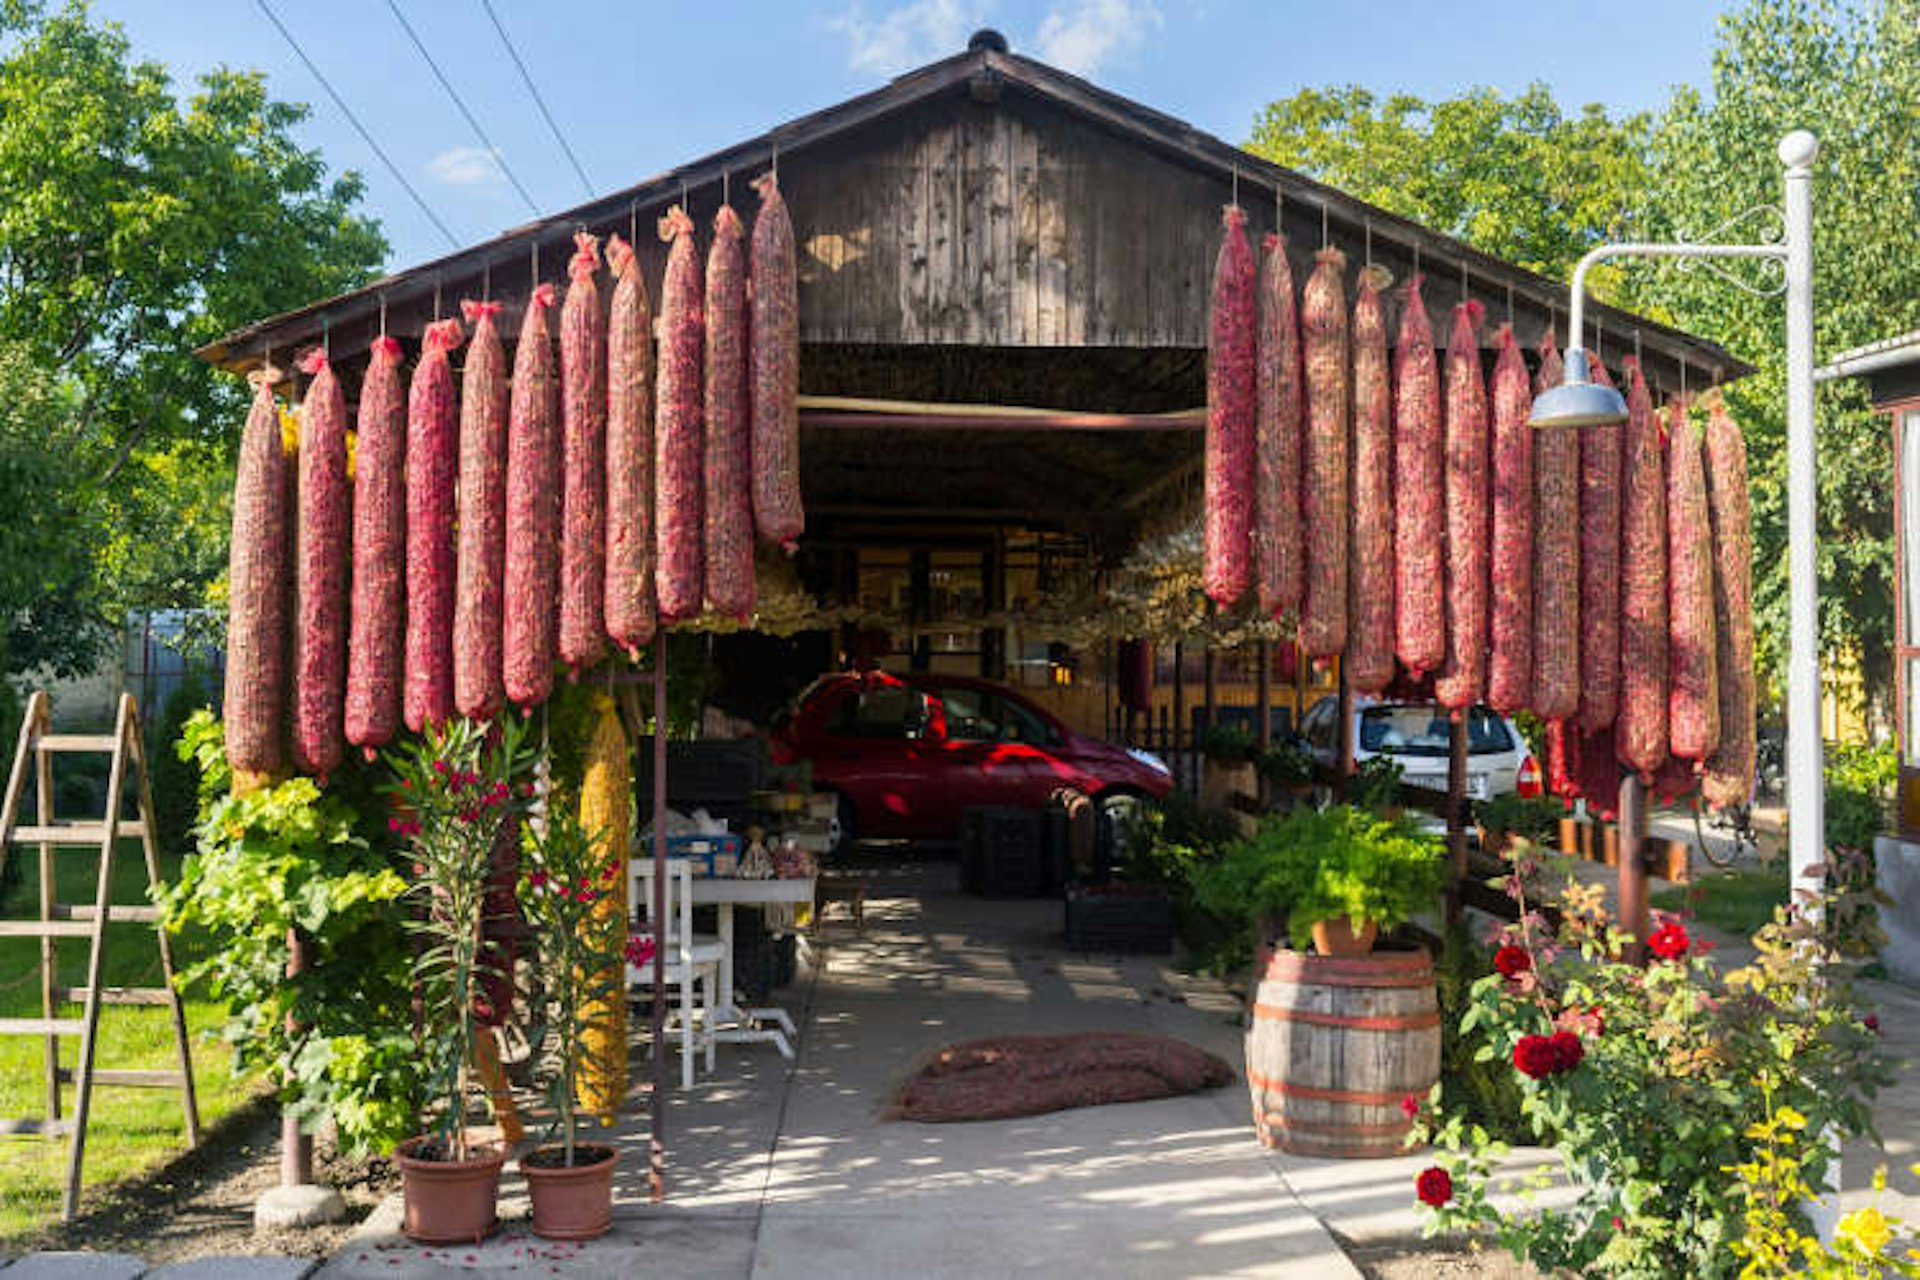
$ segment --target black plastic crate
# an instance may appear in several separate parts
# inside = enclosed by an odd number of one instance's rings
[[[962,886],[968,891],[985,897],[1028,897],[1043,894],[1047,886],[1047,852],[1042,814],[1032,810],[997,806],[968,808],[962,818]]]
[[[1173,949],[1173,905],[1165,893],[1100,890],[1074,885],[1067,888],[1065,898],[1065,930],[1068,949],[1077,951],[1147,954],[1169,954]]]

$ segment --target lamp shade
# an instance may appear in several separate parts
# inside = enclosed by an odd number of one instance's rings
[[[1565,380],[1558,386],[1548,389],[1533,401],[1528,424],[1541,429],[1621,424],[1627,420],[1627,412],[1624,398],[1614,389],[1596,384],[1589,380],[1587,353],[1581,347],[1571,347],[1567,353]]]

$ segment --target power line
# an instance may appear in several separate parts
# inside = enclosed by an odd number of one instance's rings
[[[541,211],[540,207],[506,162],[503,151],[492,142],[472,112],[454,88],[415,30],[405,17],[396,0],[388,0],[388,7],[451,100],[513,186],[523,198],[536,217]]]
[[[332,100],[334,104],[409,196],[454,249],[462,247],[458,240],[408,180],[305,52],[265,0],[255,0],[256,5],[265,15]]]
[[[527,68],[497,15],[491,0],[482,0],[482,5],[520,74],[523,82],[545,122],[571,164],[588,196],[594,195],[594,189],[579,160],[555,121]]]

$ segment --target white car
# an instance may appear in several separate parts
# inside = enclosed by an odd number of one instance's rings
[[[1450,740],[1450,712],[1434,703],[1379,702],[1355,699],[1353,738],[1355,765],[1377,756],[1387,756],[1401,766],[1403,784],[1443,792],[1447,789]],[[1528,798],[1543,795],[1543,775],[1523,736],[1511,721],[1481,704],[1469,713],[1468,795],[1475,800],[1510,794]],[[1301,734],[1315,760],[1324,767],[1334,767],[1338,750],[1338,698],[1329,696],[1314,704],[1302,721]]]

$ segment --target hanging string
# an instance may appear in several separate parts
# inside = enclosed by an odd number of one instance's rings
[[[1506,317],[1507,323],[1510,328],[1514,325],[1515,317],[1514,286],[1509,282],[1506,287]]]
[[[1418,241],[1412,243],[1412,273],[1416,278],[1420,273],[1420,267],[1421,247]]]
[[[1324,251],[1330,245],[1329,206],[1323,201],[1321,207],[1322,217],[1322,238],[1321,247]]]
[[[540,282],[539,251],[539,245],[537,239],[530,244],[531,254],[532,285],[537,288]]]
[[[770,169],[777,186],[778,178],[779,148],[777,140],[772,143],[771,152]]]
[[[722,178],[722,205],[730,205],[730,171],[723,169]]]
[[[380,295],[379,320],[379,336],[384,339],[387,335],[387,321],[388,305],[387,296],[383,291]]]
[[[629,246],[637,246],[638,242],[637,229],[637,201],[630,202],[629,223]]]
[[[1680,358],[1679,367],[1679,374],[1680,394],[1683,399],[1688,395],[1688,367],[1684,355]]]
[[[441,284],[440,278],[436,274],[433,299],[434,319],[436,323],[440,320],[442,307]]]
[[[483,302],[490,302],[490,260],[483,264]]]
[[[330,318],[325,312],[321,314],[322,335],[322,350],[329,360],[331,359],[330,339]]]
[[[1637,364],[1642,363],[1642,349],[1641,332],[1637,327],[1632,330],[1634,358]]]
[[[1469,281],[1467,265],[1463,257],[1460,263],[1460,283],[1461,305],[1466,305],[1469,300]]]
[[[1369,268],[1373,267],[1372,238],[1372,228],[1370,219],[1363,222],[1364,250],[1364,258],[1365,266]]]
[[[1239,173],[1236,165],[1231,172],[1231,205],[1236,208],[1239,206],[1238,190],[1239,184]]]

